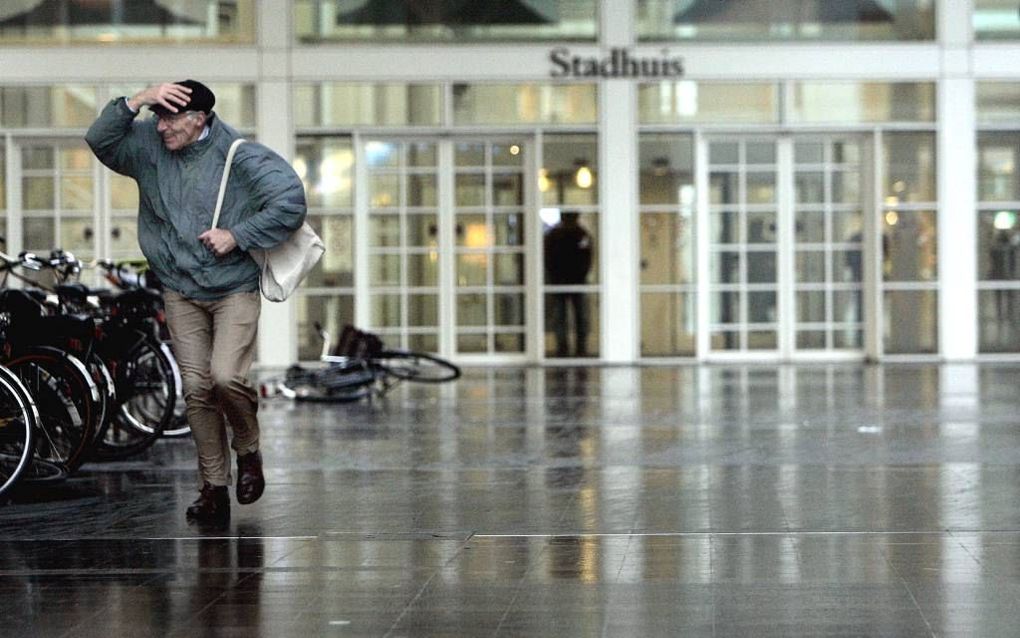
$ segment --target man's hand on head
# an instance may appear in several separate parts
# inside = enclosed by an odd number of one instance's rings
[[[237,247],[236,240],[230,231],[225,229],[214,228],[204,232],[199,236],[199,240],[218,257],[222,257],[229,253]]]
[[[192,89],[178,84],[170,83],[164,83],[151,86],[128,99],[128,105],[137,112],[142,106],[160,105],[166,108],[172,113],[178,113],[180,108],[189,104]]]

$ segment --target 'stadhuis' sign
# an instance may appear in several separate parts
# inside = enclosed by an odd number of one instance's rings
[[[684,61],[682,57],[670,55],[668,50],[664,50],[660,56],[636,56],[626,48],[611,48],[608,54],[599,57],[574,55],[565,46],[550,50],[549,59],[551,66],[550,77],[561,79],[576,78],[633,79],[659,79],[678,78],[684,76]]]

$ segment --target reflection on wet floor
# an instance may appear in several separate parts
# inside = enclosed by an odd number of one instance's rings
[[[219,636],[566,636],[1017,635],[1020,607],[1020,366],[819,366],[475,369],[454,385],[401,388],[385,402],[332,407],[267,403],[262,411],[269,489],[256,505],[234,507],[231,523],[219,529],[188,526],[182,512],[197,493],[190,441],[163,441],[143,460],[92,467],[63,485],[22,492],[0,510],[0,636]]]

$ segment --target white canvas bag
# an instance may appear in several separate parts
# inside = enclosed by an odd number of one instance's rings
[[[260,289],[264,297],[269,301],[278,302],[284,301],[297,287],[326,251],[324,244],[307,222],[306,222],[287,239],[276,247],[267,250],[255,248],[249,251],[249,255],[259,264],[261,270]],[[245,139],[237,139],[232,144],[228,152],[222,177],[218,197],[211,227],[216,229],[235,150]]]

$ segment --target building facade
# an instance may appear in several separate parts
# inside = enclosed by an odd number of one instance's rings
[[[1020,83],[1020,6],[1004,0],[825,1],[585,0],[427,3],[388,0],[10,0],[0,11],[0,184],[7,254],[60,247],[85,257],[136,258],[134,184],[96,164],[80,137],[106,101],[158,81],[196,77],[215,88],[221,117],[291,160],[307,186],[311,221],[327,243],[327,254],[295,299],[265,306],[258,361],[271,367],[316,357],[320,346],[310,326],[353,323],[380,333],[390,345],[432,351],[464,363],[749,361],[900,359],[1020,359]],[[591,268],[573,278],[556,277],[548,234],[566,212],[576,212],[591,252]]]

